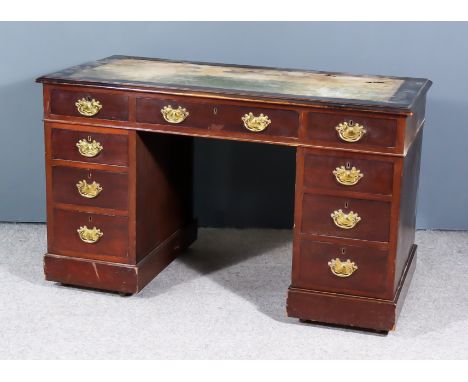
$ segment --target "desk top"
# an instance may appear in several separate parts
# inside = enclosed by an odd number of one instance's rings
[[[300,70],[192,62],[172,61],[159,59],[123,56],[112,56],[107,58],[76,66],[38,78],[37,82],[50,83],[61,83],[104,87],[109,88],[129,88],[147,91],[188,91],[192,94],[203,93],[216,96],[220,94],[228,98],[259,98],[287,103],[302,103],[309,104],[326,103],[336,106],[354,106],[359,108],[370,106],[395,111],[410,111],[417,98],[426,92],[431,85],[431,81],[420,78],[390,77]]]

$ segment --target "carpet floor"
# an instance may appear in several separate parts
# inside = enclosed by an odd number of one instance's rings
[[[414,277],[395,331],[386,336],[368,332],[304,323],[285,315],[286,291],[290,281],[292,236],[289,230],[274,230],[200,229],[198,241],[158,276],[140,294],[130,297],[122,297],[117,294],[81,289],[44,281],[42,270],[42,255],[46,252],[45,224],[0,224],[0,359],[464,359],[468,357],[468,232],[419,231],[417,235],[418,261]]]

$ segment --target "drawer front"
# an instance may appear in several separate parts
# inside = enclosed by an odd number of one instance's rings
[[[52,89],[50,97],[50,108],[51,114],[98,119],[114,120],[127,121],[129,116],[129,100],[128,96],[112,93],[107,93],[88,91],[73,91],[58,89]]]
[[[51,136],[52,158],[84,162],[106,164],[124,166],[128,166],[128,139],[127,135],[115,134],[103,134],[86,131],[77,131],[61,129],[52,129]]]
[[[128,220],[126,217],[95,214],[56,209],[53,212],[52,240],[50,246],[49,252],[60,255],[88,258],[103,259],[109,258],[126,259],[128,256]],[[82,227],[86,227],[90,230],[97,229],[102,233],[102,237],[94,232],[83,232],[84,238],[93,241],[98,237],[97,241],[88,243],[82,240],[77,231]]]
[[[243,133],[252,135],[259,134],[270,136],[278,136],[296,138],[298,137],[299,116],[297,112],[290,110],[271,109],[246,106],[239,106],[209,103],[201,103],[169,98],[165,99],[143,98],[137,99],[136,114],[136,118],[137,122],[178,126],[182,129],[186,127]],[[251,131],[244,124],[243,117],[251,112],[254,118],[258,117],[262,114],[268,117],[270,122],[262,131]],[[177,119],[173,119],[174,123],[169,122],[165,119],[161,110],[170,105],[172,109],[184,108],[188,114],[183,121],[176,123]],[[251,129],[254,121],[248,121],[244,123],[250,124]]]
[[[372,297],[385,297],[394,291],[386,291],[386,285],[388,270],[387,264],[388,252],[381,250],[365,247],[332,244],[304,239],[300,244],[300,253],[294,260],[299,262],[297,267],[298,271],[293,276],[292,285],[296,287],[307,289],[321,290],[329,292],[344,293]]]
[[[306,151],[304,161],[304,187],[317,188],[327,190],[334,190],[353,191],[367,193],[388,195],[392,195],[393,179],[393,173],[394,169],[393,162],[387,161],[381,161],[370,159],[362,159],[362,157],[349,153],[341,155],[333,155],[308,153]]]
[[[52,187],[53,201],[56,203],[64,203],[122,210],[127,210],[128,206],[128,175],[119,173],[89,169],[84,169],[60,166],[52,166]]]
[[[302,219],[302,232],[321,235],[384,242],[389,242],[389,237],[391,204],[386,202],[340,197],[311,194],[303,194]],[[335,218],[341,225],[341,227],[337,225],[331,216],[336,210],[338,214]],[[344,228],[349,223],[356,222],[357,219],[361,219],[351,228]],[[351,218],[350,211],[358,215],[356,219]],[[340,218],[340,209],[345,216]]]
[[[351,148],[386,149],[395,149],[396,143],[397,121],[394,119],[389,119],[365,117],[352,114],[338,113],[309,113],[306,132],[306,139],[332,146]]]

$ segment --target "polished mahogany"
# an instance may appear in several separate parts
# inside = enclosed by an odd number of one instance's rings
[[[197,222],[193,215],[193,136],[284,145],[296,147],[296,171],[292,279],[287,298],[287,315],[300,319],[386,331],[393,329],[411,280],[416,261],[415,216],[426,93],[432,83],[425,79],[372,76],[354,76],[347,74],[171,61],[120,56],[114,56],[38,78],[43,85],[45,126],[48,252],[43,260],[47,280],[129,294],[138,292],[197,238]]]

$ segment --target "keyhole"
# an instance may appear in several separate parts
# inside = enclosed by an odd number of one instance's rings
[[[346,251],[345,248],[341,248],[341,254],[344,255],[345,255]]]
[[[346,169],[350,169],[351,167],[351,166],[350,162],[346,162],[346,166],[345,164]]]
[[[89,222],[92,222],[92,217],[90,217],[92,216],[88,217]]]
[[[351,127],[352,126],[354,125],[354,121],[353,120],[349,120],[348,123]]]
[[[87,139],[90,143],[92,139],[90,135],[88,135]]]
[[[346,210],[349,206],[349,202],[345,202],[344,207],[345,205]]]
[[[216,115],[217,115],[218,110],[217,107],[214,107],[213,110],[213,114]]]
[[[88,173],[88,179],[91,179],[92,175],[91,173]]]

